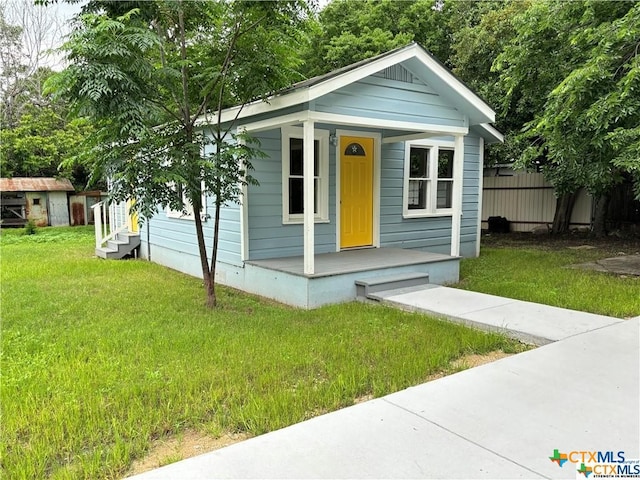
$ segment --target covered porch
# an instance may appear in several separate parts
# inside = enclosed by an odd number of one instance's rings
[[[358,297],[356,281],[413,278],[420,276],[425,282],[440,284],[452,283],[458,281],[460,257],[443,254],[396,248],[371,248],[350,250],[314,255],[314,273],[305,273],[303,256],[247,261],[244,268],[244,289],[251,292],[289,304],[305,308],[315,308],[326,304],[353,301]]]

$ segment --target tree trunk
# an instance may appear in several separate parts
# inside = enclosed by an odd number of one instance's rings
[[[557,199],[552,229],[553,234],[565,233],[569,231],[570,221],[573,209],[577,196],[577,192],[567,193],[561,195]]]
[[[607,212],[611,196],[607,193],[599,196],[596,201],[592,232],[595,237],[600,238],[605,237],[607,233],[606,226]]]
[[[214,301],[214,307],[215,305],[215,278],[217,258],[218,247],[219,233],[220,213],[221,207],[218,194],[216,194],[216,198],[215,205],[216,209],[214,217],[214,224],[213,247],[211,260],[210,267],[210,272],[212,289]]]
[[[194,200],[193,203],[194,212],[194,216],[198,246],[200,260],[204,285],[207,297],[206,304],[207,308],[212,308],[216,306],[216,300],[213,276],[209,267],[202,222],[200,215],[202,205],[200,200]]]

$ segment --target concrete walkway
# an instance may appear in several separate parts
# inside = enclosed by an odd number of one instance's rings
[[[436,312],[447,317],[487,328],[513,331],[544,343],[555,341],[542,347],[313,419],[215,451],[133,477],[138,480],[240,478],[436,478],[446,479],[577,478],[576,465],[568,461],[561,467],[549,459],[557,448],[561,454],[576,451],[623,451],[626,459],[640,459],[640,317],[625,321],[441,287],[408,292],[393,292],[381,295],[381,299],[407,308]]]
[[[371,296],[382,302],[409,310],[417,311],[445,318],[474,327],[500,332],[519,339],[527,343],[542,345],[624,321],[616,318],[571,310],[469,291],[435,285],[426,286],[380,292]]]

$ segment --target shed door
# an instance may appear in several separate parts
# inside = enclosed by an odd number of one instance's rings
[[[373,204],[374,158],[373,154],[374,138],[343,136],[340,139],[340,244],[341,248],[373,246]]]
[[[69,226],[70,222],[68,206],[67,193],[65,192],[49,192],[48,195],[49,224],[52,226]]]

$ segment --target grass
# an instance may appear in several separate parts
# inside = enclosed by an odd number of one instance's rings
[[[640,277],[620,275],[568,268],[569,265],[590,262],[623,253],[632,254],[640,252],[640,244],[636,241],[617,242],[613,239],[598,241],[586,237],[553,239],[534,237],[529,234],[489,238],[485,237],[480,257],[463,260],[461,264],[461,282],[455,287],[496,295],[582,311],[622,318],[627,318],[640,315]],[[572,248],[587,245],[592,248]]]
[[[0,396],[2,411],[1,473],[4,478],[19,479],[121,478],[134,459],[143,457],[153,441],[193,429],[215,436],[239,431],[257,435],[345,406],[366,395],[380,396],[421,382],[438,371],[451,371],[451,362],[465,354],[498,351],[516,352],[524,349],[518,342],[423,316],[374,305],[351,303],[307,311],[290,308],[230,289],[220,288],[220,309],[206,310],[201,281],[144,261],[104,261],[93,258],[92,228],[49,228],[28,236],[16,231],[1,231],[2,339]]]

